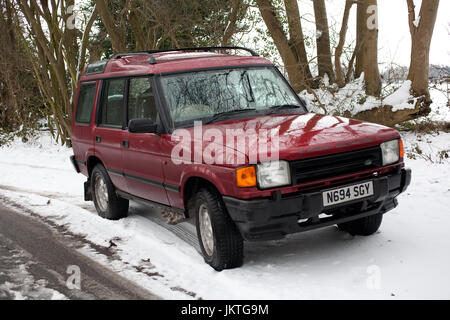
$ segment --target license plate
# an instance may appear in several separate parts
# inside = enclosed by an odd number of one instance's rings
[[[374,194],[373,185],[373,181],[363,183],[336,189],[323,192],[323,205],[326,206],[334,205],[357,199],[365,198]]]

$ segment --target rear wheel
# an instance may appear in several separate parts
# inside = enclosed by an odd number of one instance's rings
[[[353,235],[368,236],[374,234],[379,228],[382,222],[383,216],[382,212],[377,214],[373,215],[352,221],[340,224],[338,224],[338,228],[347,232]]]
[[[93,200],[99,216],[112,220],[117,220],[127,216],[129,205],[129,201],[116,195],[116,190],[106,170],[103,165],[99,164],[94,167],[91,176],[91,189],[93,193]]]
[[[213,190],[203,188],[195,196],[195,204],[194,208],[196,217],[196,221],[197,233],[200,245],[205,262],[218,271],[239,267],[243,264],[243,240],[236,226],[227,213],[225,207],[219,194]]]

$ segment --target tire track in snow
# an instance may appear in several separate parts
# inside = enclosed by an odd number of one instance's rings
[[[130,206],[130,213],[138,215],[153,222],[176,235],[180,239],[194,247],[199,253],[201,252],[196,233],[195,226],[192,221],[183,222],[175,225],[167,224],[165,219],[159,214],[160,212],[158,209],[152,210],[148,207],[132,202]],[[55,199],[72,204],[96,214],[95,208],[87,202],[82,202],[85,204],[80,204],[79,195],[73,195],[65,193],[49,192],[42,192],[29,189],[6,185],[0,185],[0,189],[17,192],[37,195],[51,199]]]

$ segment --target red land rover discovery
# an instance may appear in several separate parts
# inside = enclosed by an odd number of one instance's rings
[[[76,171],[88,176],[84,186],[86,201],[93,200],[99,215],[109,219],[119,219],[127,215],[130,200],[142,202],[188,218],[195,217],[198,238],[205,261],[217,270],[242,266],[243,261],[243,241],[279,239],[288,234],[334,225],[354,235],[371,235],[378,230],[384,213],[397,206],[396,197],[409,186],[412,172],[404,167],[402,142],[397,131],[383,126],[339,117],[309,113],[305,104],[295,93],[283,76],[271,62],[244,48],[209,47],[119,54],[112,59],[88,65],[82,75],[75,101],[72,140],[74,155],[71,159]],[[231,49],[248,51],[251,55],[230,55],[223,52]],[[248,131],[259,137],[246,145]],[[243,137],[244,147],[236,141]]]

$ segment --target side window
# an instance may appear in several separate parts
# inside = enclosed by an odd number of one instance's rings
[[[91,116],[94,103],[95,94],[96,90],[96,83],[89,83],[87,84],[81,84],[77,105],[75,119],[77,123],[86,123],[86,124],[90,123]]]
[[[146,77],[142,77],[138,78],[134,78],[130,79],[129,88],[128,113],[128,121],[132,119],[143,118],[151,119],[152,121],[157,122],[157,114],[154,95],[153,95],[151,78]]]
[[[100,124],[118,126],[122,126],[122,108],[124,104],[124,99],[125,79],[116,79],[112,80],[104,80],[104,87],[102,96],[101,113],[101,119]]]

